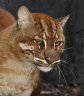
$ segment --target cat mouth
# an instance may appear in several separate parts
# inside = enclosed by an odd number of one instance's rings
[[[38,69],[44,72],[48,72],[52,70],[58,63],[59,65],[60,59],[56,61],[52,62],[54,63],[49,64],[44,60],[39,58],[35,58],[34,60]]]

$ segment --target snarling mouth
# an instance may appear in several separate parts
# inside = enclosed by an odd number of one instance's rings
[[[34,58],[34,62],[36,63],[38,69],[39,69],[44,72],[47,72],[52,70],[56,65],[57,64],[60,62],[60,59],[56,61],[52,62],[54,63],[49,64],[46,62],[47,61],[39,58]]]

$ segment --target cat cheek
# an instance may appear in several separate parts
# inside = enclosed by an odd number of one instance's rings
[[[25,57],[26,61],[33,61],[34,57],[31,53],[29,54],[24,54],[24,59]]]
[[[60,51],[60,53],[63,53],[64,49],[64,45],[63,45],[59,47]]]

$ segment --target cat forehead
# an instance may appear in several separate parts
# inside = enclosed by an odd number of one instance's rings
[[[59,35],[58,31],[58,29],[61,33],[59,24],[60,23],[56,22],[56,20],[49,16],[45,14],[41,14],[38,13],[34,14],[33,15],[34,19],[36,23],[37,28],[42,32],[45,33],[46,36],[49,37],[54,37],[54,35]]]

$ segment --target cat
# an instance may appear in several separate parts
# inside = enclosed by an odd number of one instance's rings
[[[15,19],[13,15],[7,11],[1,8],[0,9],[0,31],[4,30],[6,28],[15,22]]]
[[[21,6],[18,11],[18,20],[13,24],[4,30],[0,32],[0,96],[39,96],[40,90],[40,71],[47,72],[52,70],[60,61],[60,57],[63,52],[63,50],[65,43],[65,38],[63,32],[63,28],[65,24],[69,18],[69,16],[65,16],[65,17],[59,19],[55,19],[51,17],[46,14],[42,13],[31,13],[27,7],[23,6]]]

